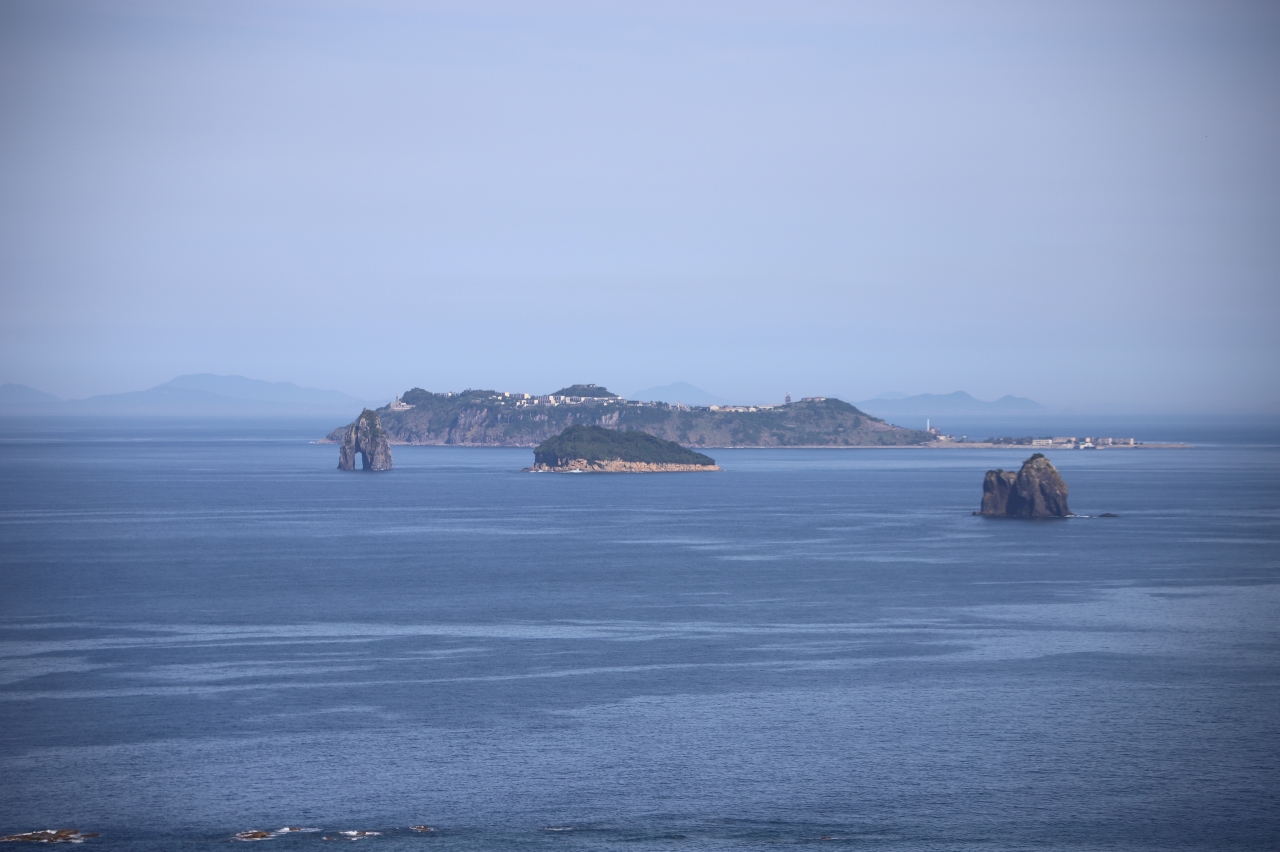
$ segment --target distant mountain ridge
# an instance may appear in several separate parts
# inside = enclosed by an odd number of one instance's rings
[[[14,383],[7,383],[0,386],[0,411],[15,408],[35,408],[43,406],[53,406],[64,405],[65,401],[60,398],[28,386]]]
[[[271,382],[235,375],[225,376],[206,373],[183,375],[159,386],[203,391],[242,400],[311,405],[332,405],[343,406],[366,402],[337,391],[302,387],[289,382]]]
[[[25,414],[164,416],[334,416],[350,412],[353,417],[366,407],[367,402],[337,391],[306,388],[287,382],[270,382],[243,377],[208,374],[189,374],[142,391],[100,395],[78,400],[65,400],[23,385],[9,384],[0,386],[0,414]]]
[[[1031,414],[1044,413],[1046,409],[1032,399],[1007,395],[991,402],[980,400],[963,391],[957,391],[949,394],[922,394],[897,398],[883,398],[889,396],[855,403],[860,409],[879,416],[985,414]]]

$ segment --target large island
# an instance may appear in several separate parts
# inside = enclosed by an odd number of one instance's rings
[[[928,432],[894,426],[838,399],[815,397],[777,406],[698,407],[626,400],[600,386],[579,384],[542,396],[481,390],[434,393],[416,387],[377,412],[389,440],[396,444],[533,447],[575,425],[592,425],[614,430],[642,432],[689,447],[873,447],[920,446],[933,440]],[[346,426],[331,432],[329,440],[342,441]]]

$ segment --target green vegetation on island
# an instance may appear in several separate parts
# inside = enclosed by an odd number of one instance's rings
[[[557,391],[550,396],[560,397],[581,398],[618,398],[618,395],[594,384],[575,384]]]
[[[535,464],[553,468],[574,460],[591,462],[614,461],[660,465],[714,465],[715,461],[706,455],[688,449],[672,441],[664,440],[643,432],[614,430],[592,425],[575,425],[538,445],[534,451]]]
[[[688,447],[830,447],[913,446],[929,443],[933,438],[925,431],[900,428],[863,412],[848,403],[832,398],[810,398],[783,405],[689,407],[685,405],[625,400],[597,385],[575,384],[547,396],[470,389],[460,392],[433,393],[417,387],[407,391],[398,401],[378,410],[383,428],[393,443],[430,445],[534,447],[574,425],[591,425],[628,432],[642,432]],[[336,430],[329,438],[341,442],[343,430]]]

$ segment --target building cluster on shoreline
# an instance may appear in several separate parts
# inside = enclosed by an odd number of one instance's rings
[[[1038,448],[1073,449],[1092,449],[1102,447],[1136,446],[1138,442],[1134,438],[1092,437],[1056,436],[1051,437],[1020,439],[989,439],[990,443],[1002,444],[1007,443],[1023,444]]]
[[[966,436],[945,435],[935,428],[930,428],[929,431],[938,443],[947,443],[999,447],[1030,447],[1038,449],[1093,449],[1117,447],[1134,447],[1143,445],[1134,438],[1057,436],[1036,438],[1029,437],[1017,438],[1008,437],[971,440]]]

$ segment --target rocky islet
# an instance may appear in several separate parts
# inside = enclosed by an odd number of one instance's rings
[[[984,481],[981,508],[976,514],[989,517],[1054,518],[1068,517],[1072,514],[1067,503],[1068,487],[1052,463],[1042,453],[1036,453],[1027,459],[1017,473],[1000,469],[987,471]]]
[[[592,425],[574,425],[538,445],[534,451],[534,466],[526,470],[533,472],[592,472],[625,473],[714,471],[720,470],[711,457],[641,431],[619,431]]]
[[[358,452],[361,456],[362,468],[366,470],[383,471],[392,469],[392,460],[389,441],[380,421],[379,415],[373,410],[365,409],[357,419],[345,429],[340,448],[338,470],[351,471],[355,469],[355,457]]]

